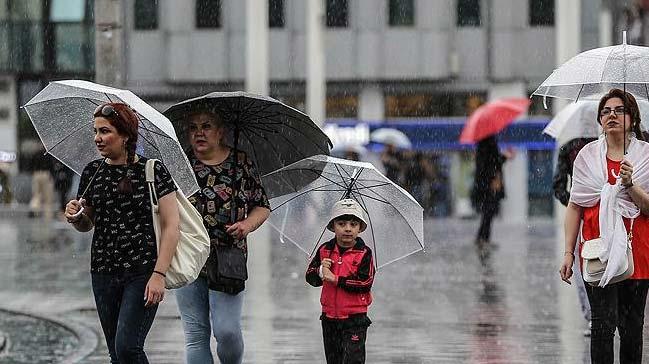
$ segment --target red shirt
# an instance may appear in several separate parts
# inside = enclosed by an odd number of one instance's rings
[[[632,246],[634,265],[634,273],[630,279],[649,279],[649,218],[642,214],[635,219],[632,232],[633,234]],[[594,239],[600,236],[599,227],[599,203],[594,206],[584,208],[583,218],[582,241]],[[610,170],[614,170],[616,174],[620,171],[620,161],[613,161],[607,158],[608,183],[615,184],[616,180]],[[623,218],[625,226],[628,232],[630,226],[630,219]],[[580,244],[579,250],[581,253],[582,244]]]

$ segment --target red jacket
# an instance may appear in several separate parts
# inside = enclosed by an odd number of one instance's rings
[[[320,246],[316,254],[309,265],[306,272],[306,281],[313,286],[317,287],[322,286],[321,299],[322,310],[326,317],[333,319],[347,319],[350,315],[367,313],[367,308],[372,302],[371,288],[375,271],[371,249],[366,246],[361,238],[357,238],[357,243],[340,254],[340,249],[334,238]],[[330,258],[333,262],[331,270],[336,277],[336,283],[328,282],[323,282],[319,275],[320,266],[322,258]]]

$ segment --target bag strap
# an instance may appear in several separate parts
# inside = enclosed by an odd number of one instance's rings
[[[155,169],[154,171],[155,162],[159,161],[156,159],[148,159],[146,163],[145,170],[145,179],[148,186],[151,203],[156,206],[158,205],[158,198],[157,193],[155,190],[154,182],[155,178]]]
[[[631,218],[630,227],[628,234],[627,233],[628,244],[631,244],[633,239],[633,230],[634,222],[635,218]]]

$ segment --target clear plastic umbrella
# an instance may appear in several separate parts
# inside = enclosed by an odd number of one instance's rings
[[[601,133],[601,127],[597,121],[597,115],[598,101],[577,101],[566,106],[558,113],[544,129],[543,133],[551,136],[561,145],[575,138],[597,138]],[[649,124],[649,102],[640,99],[638,102],[642,124],[642,129],[646,131]]]
[[[623,41],[621,45],[598,48],[583,52],[575,56],[556,69],[552,73],[532,94],[547,97],[563,98],[573,100],[597,100],[611,88],[619,88],[631,93],[637,98],[649,100],[649,47],[630,45],[626,43],[626,32],[623,32]]]
[[[198,191],[198,185],[190,164],[179,143],[172,124],[166,117],[128,90],[118,89],[86,81],[74,80],[52,82],[34,97],[24,106],[47,152],[62,162],[79,175],[90,161],[101,158],[94,142],[93,113],[98,105],[108,102],[122,102],[133,108],[139,118],[137,153],[147,157],[161,160],[169,170],[176,183],[186,196]]]
[[[410,140],[406,134],[399,130],[392,128],[380,128],[373,131],[370,136],[370,140],[378,143],[387,144],[391,144],[399,148],[408,149],[412,148],[412,144]]]
[[[328,222],[331,208],[334,203],[344,198],[353,198],[364,208],[369,227],[360,235],[373,251],[377,269],[424,249],[423,230],[423,208],[410,194],[376,170],[372,164],[341,159],[323,155],[319,155],[304,159],[262,177],[262,181],[271,200],[273,208],[269,222],[280,234],[280,240],[291,242],[306,254],[311,255],[320,244],[334,236],[324,227]],[[306,186],[296,188],[292,186],[301,186],[301,181],[306,178],[313,181]]]

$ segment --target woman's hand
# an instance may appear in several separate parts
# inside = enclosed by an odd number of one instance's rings
[[[248,234],[252,231],[252,226],[247,220],[249,219],[244,219],[233,224],[227,227],[226,232],[236,239],[239,240],[246,238]]]
[[[159,304],[164,298],[165,288],[165,284],[164,277],[157,273],[153,273],[150,278],[146,286],[145,291],[144,297],[145,303],[145,308],[152,305]]]
[[[621,184],[626,187],[629,187],[633,185],[632,179],[633,167],[629,161],[625,160],[624,159],[621,163],[620,168],[620,172]]]
[[[562,280],[567,283],[571,284],[570,278],[571,278],[573,274],[572,265],[573,267],[574,258],[575,260],[574,254],[566,253],[564,256],[563,262],[562,264],[559,272]]]
[[[78,200],[74,199],[69,201],[66,205],[64,215],[68,223],[72,223],[77,222],[83,217],[80,213],[84,208],[85,203],[85,199]]]

